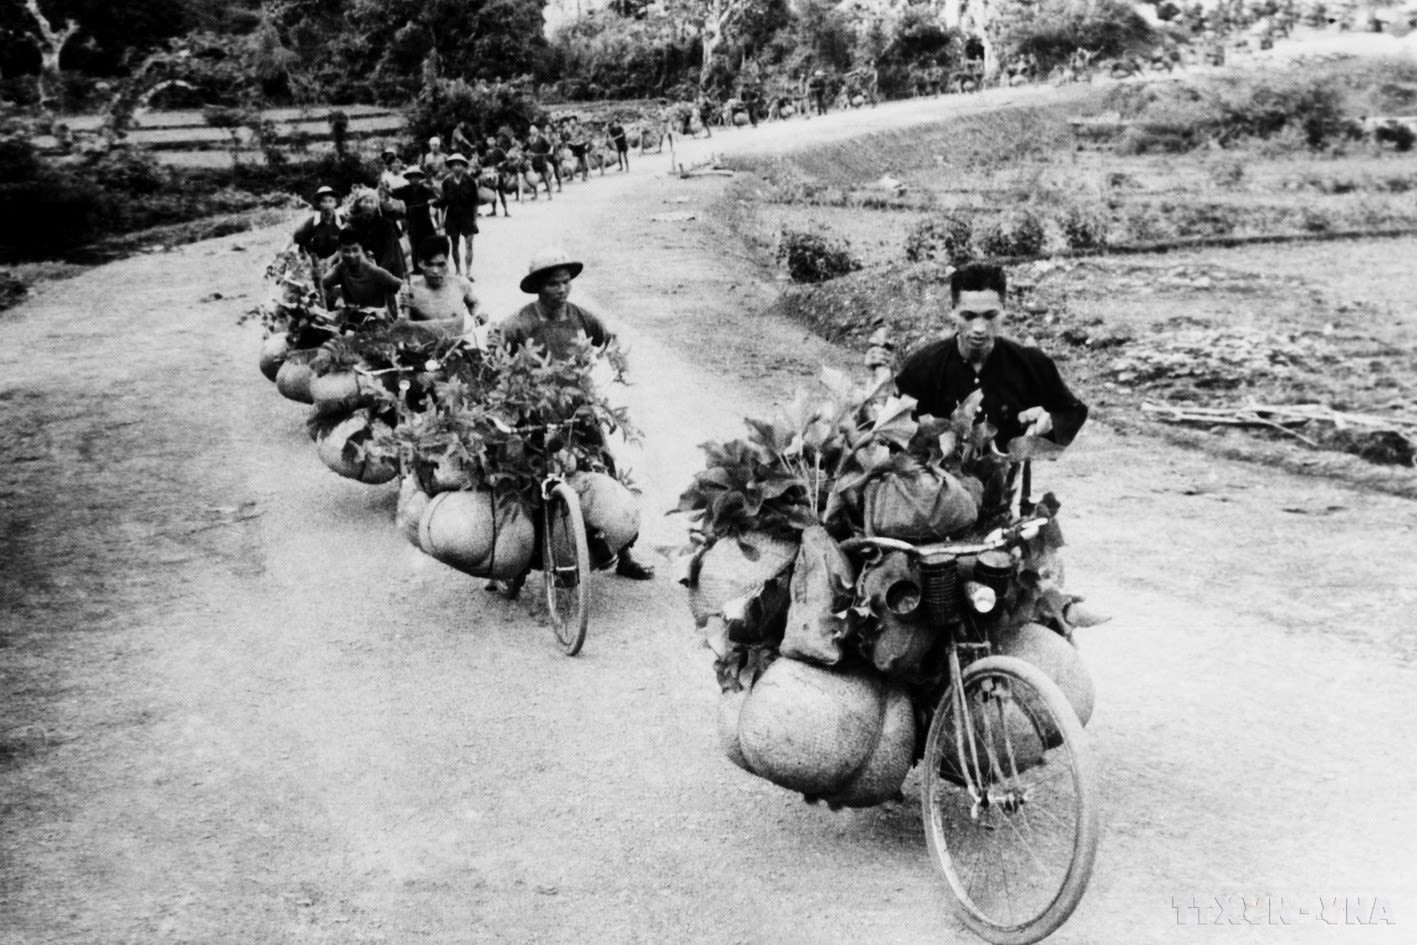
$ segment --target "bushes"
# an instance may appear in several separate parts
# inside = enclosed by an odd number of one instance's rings
[[[243,164],[236,172],[234,189],[232,171],[211,169],[182,171],[158,163],[151,155],[137,148],[119,148],[79,165],[48,165],[35,159],[24,142],[0,136],[0,256],[10,259],[59,258],[106,238],[170,224],[282,205],[295,193],[308,199],[323,182],[347,192],[354,184],[373,184],[376,172],[354,156],[322,155],[317,161],[289,162],[277,168]]]
[[[435,79],[426,85],[405,111],[406,132],[412,140],[420,145],[433,135],[444,136],[461,121],[480,138],[493,133],[505,126],[521,135],[529,125],[545,123],[546,114],[526,78],[505,82],[467,82],[461,79]]]
[[[1064,240],[1069,248],[1077,250],[1086,250],[1099,249],[1107,245],[1110,220],[1105,208],[1072,204],[1067,207],[1057,219]]]
[[[908,261],[914,263],[941,261],[956,265],[968,261],[973,255],[972,240],[973,235],[972,224],[969,218],[959,214],[947,214],[943,217],[926,219],[915,225],[908,234],[905,243],[905,256]]]
[[[1300,129],[1309,147],[1318,148],[1345,132],[1348,126],[1344,91],[1330,82],[1323,75],[1279,73],[1269,73],[1230,83],[1215,83],[1211,88],[1211,100],[1217,113],[1215,121],[1221,142],[1246,138],[1268,139],[1289,127]]]
[[[1353,134],[1357,94],[1340,74],[1336,75],[1330,68],[1263,72],[1194,84],[1170,84],[1139,91],[1132,89],[1112,95],[1112,104],[1132,123],[1117,147],[1122,153],[1183,153],[1212,140],[1224,145],[1252,140],[1269,141],[1291,137],[1309,148],[1323,148]]]
[[[850,252],[847,246],[830,242],[818,233],[793,230],[783,230],[777,252],[778,263],[785,263],[790,278],[797,283],[821,283],[861,269],[863,265]]]
[[[1004,257],[1018,256],[1027,257],[1040,255],[1044,248],[1046,237],[1043,219],[1036,213],[1027,209],[1018,209],[1006,213],[984,229],[976,238],[981,251],[985,256]]]
[[[1087,49],[1102,59],[1117,59],[1125,56],[1148,53],[1160,43],[1161,38],[1155,29],[1127,3],[1117,0],[1098,0],[1084,5],[1066,0],[1044,0],[1040,3],[1027,0],[1010,0],[999,7],[996,29],[1002,46],[1009,55],[1031,56],[1045,72],[1066,62],[1078,49]]]

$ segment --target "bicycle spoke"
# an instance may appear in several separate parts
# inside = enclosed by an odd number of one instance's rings
[[[1090,869],[1096,841],[1096,813],[1089,793],[1095,790],[1091,766],[1081,767],[1082,729],[1061,692],[1034,667],[1010,657],[984,657],[941,702],[941,714],[932,724],[929,744],[931,773],[923,806],[937,862],[946,873],[962,920],[987,940],[1006,932],[1010,940],[1035,941],[1056,929],[1077,904]],[[957,765],[973,795],[957,790],[946,800],[944,772],[954,772]]]

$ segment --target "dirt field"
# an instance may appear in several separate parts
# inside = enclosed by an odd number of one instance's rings
[[[912,776],[904,804],[835,815],[738,771],[717,750],[712,669],[666,566],[650,585],[599,579],[588,649],[575,661],[559,656],[531,604],[508,604],[409,548],[391,527],[393,488],[353,485],[324,470],[303,432],[303,410],[280,399],[255,370],[257,336],[235,322],[260,290],[260,269],[287,234],[275,229],[130,259],[65,282],[0,317],[0,495],[3,730],[0,734],[0,943],[156,942],[903,943],[971,940],[947,915],[925,852]],[[1093,885],[1056,942],[1403,942],[1417,902],[1417,784],[1411,765],[1417,519],[1413,502],[1129,436],[1098,422],[1042,480],[1064,501],[1070,585],[1116,619],[1080,637],[1100,695],[1090,730],[1105,773],[1107,827]],[[478,287],[493,314],[511,311],[525,258],[544,242],[563,242],[587,261],[575,298],[616,318],[632,349],[631,409],[645,432],[645,547],[678,545],[683,524],[663,516],[699,460],[694,445],[791,396],[795,380],[856,357],[763,313],[778,292],[713,213],[722,178],[659,179],[668,157],[648,157],[629,178],[599,180],[486,222],[478,251]],[[1008,92],[958,101],[910,102],[685,145],[677,156],[786,150],[1049,92]],[[1285,898],[1292,923],[1194,924],[1237,896]],[[1353,927],[1341,912],[1348,896],[1380,897],[1395,925]],[[1302,253],[1273,263],[1303,270]]]

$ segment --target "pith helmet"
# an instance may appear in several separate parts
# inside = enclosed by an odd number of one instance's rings
[[[573,279],[582,272],[584,267],[580,261],[574,259],[561,247],[545,247],[534,254],[530,262],[527,275],[521,280],[520,288],[523,293],[538,294],[543,276],[552,269],[566,268]]]
[[[446,162],[449,166],[460,163],[466,165],[469,163],[467,158],[463,154],[455,152],[446,159]]]

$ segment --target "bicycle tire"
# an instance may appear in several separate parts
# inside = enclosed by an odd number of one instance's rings
[[[923,822],[932,861],[943,876],[954,913],[976,934],[995,945],[1027,945],[1048,936],[1065,922],[1081,900],[1093,868],[1100,831],[1100,803],[1096,764],[1081,724],[1061,690],[1040,669],[1016,657],[996,655],[977,660],[964,670],[960,684],[975,737],[969,740],[956,735],[954,685],[944,694],[932,720],[925,748],[921,796]],[[972,874],[983,854],[976,849],[971,860],[967,842],[971,823],[982,847],[1016,837],[1033,861],[1030,871],[1042,865],[1035,825],[1026,815],[1030,802],[1045,810],[1043,786],[1050,795],[1069,786],[1076,799],[1071,813],[1049,810],[1049,818],[1060,828],[1053,846],[1069,846],[1066,867],[1043,879],[1041,905],[1018,918],[1013,913],[1015,894],[1005,852],[998,855],[1003,883],[1002,916],[982,901],[999,893],[994,883],[976,894],[977,875],[964,875],[961,869],[967,860]],[[981,805],[961,784],[960,771],[980,772],[984,756],[992,770],[989,786],[1002,801],[990,797]],[[1038,792],[1032,797],[1021,785],[1028,772],[1034,772]],[[1068,769],[1037,782],[1036,772],[1061,765]],[[967,816],[957,811],[961,800],[970,806]],[[1037,834],[1055,828],[1043,823]],[[989,861],[982,876],[991,877]],[[1063,772],[1070,776],[1057,785]]]
[[[589,611],[589,580],[591,569],[588,543],[579,500],[575,491],[565,483],[557,483],[547,495],[543,510],[543,579],[549,618],[558,643],[567,656],[575,656],[582,648],[587,634]]]

